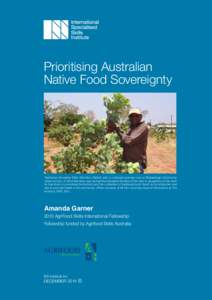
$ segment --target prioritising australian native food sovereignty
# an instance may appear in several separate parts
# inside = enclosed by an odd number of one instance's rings
[[[91,64],[83,62],[79,63],[70,61],[63,63],[48,61],[44,61],[44,85],[78,85],[76,84],[85,85],[105,85],[109,84],[114,85],[147,85],[151,87],[162,85],[167,87],[171,86],[172,80],[173,82],[173,77],[164,74],[156,75],[152,76],[153,68],[153,64],[147,64],[136,61],[133,63],[125,63],[123,62],[115,64],[111,64],[106,61],[101,64],[97,64],[95,63]]]

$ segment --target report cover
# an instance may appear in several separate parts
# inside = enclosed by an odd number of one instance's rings
[[[197,67],[197,40],[203,43],[204,28],[207,28],[207,10],[205,6],[178,2],[158,1],[148,2],[142,1],[120,2],[68,1],[54,2],[47,1],[40,3],[12,3],[11,19],[5,20],[7,44],[3,48],[6,66],[2,82],[7,90],[2,100],[7,107],[2,113],[3,125],[2,164],[6,169],[4,177],[8,209],[5,218],[6,240],[3,246],[6,267],[3,276],[5,290],[2,299],[145,299],[210,299],[207,255],[209,248],[207,236],[210,228],[208,198],[209,168],[203,163],[210,149],[205,146],[207,125],[205,108],[201,108],[204,91],[199,89]]]

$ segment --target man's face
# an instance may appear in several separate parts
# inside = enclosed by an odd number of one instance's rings
[[[142,118],[142,116],[138,114],[132,114],[129,116],[130,124],[131,126],[135,126],[139,124]]]

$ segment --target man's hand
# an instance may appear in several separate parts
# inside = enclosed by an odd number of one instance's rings
[[[116,131],[118,128],[118,127],[114,122],[110,121],[108,121],[107,126],[107,131],[108,133]]]

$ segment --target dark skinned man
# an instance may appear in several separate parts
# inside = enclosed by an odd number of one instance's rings
[[[142,114],[140,110],[136,108],[130,110],[128,117],[129,117],[130,127],[127,133],[122,133],[119,127],[114,123],[110,122],[109,129],[116,132],[120,138],[123,149],[123,160],[127,162],[138,162],[140,166],[140,171],[142,174],[147,166],[147,156],[146,152],[148,140],[148,127],[142,119]]]

